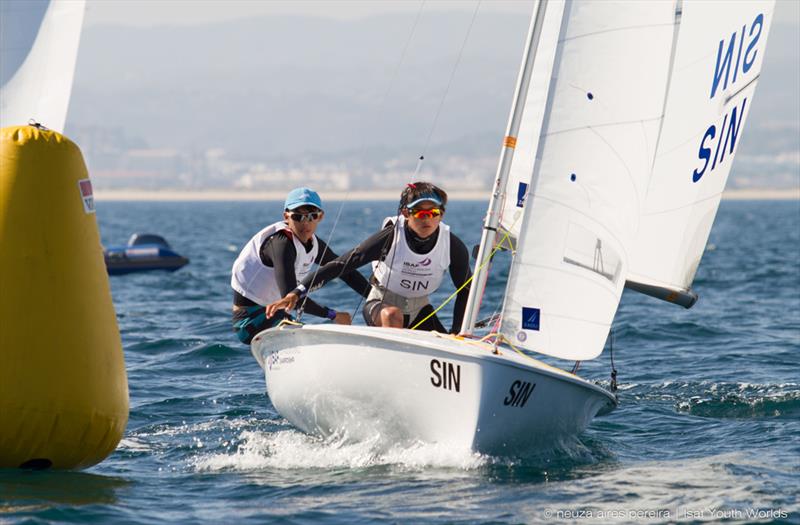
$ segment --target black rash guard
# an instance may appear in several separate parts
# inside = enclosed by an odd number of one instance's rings
[[[281,298],[297,287],[297,280],[295,272],[295,264],[297,253],[294,243],[285,230],[281,230],[267,238],[261,246],[259,253],[262,264],[273,269],[275,277],[281,296]],[[341,276],[342,280],[352,289],[365,298],[368,294],[371,286],[362,274],[355,270]],[[318,237],[318,249],[317,256],[314,262],[321,266],[336,259],[337,255]],[[328,308],[320,305],[309,298],[306,300],[304,310],[308,313],[319,317],[328,318]],[[234,305],[241,306],[257,306],[258,304],[234,291]],[[307,243],[302,243],[307,253],[314,247],[310,239]]]
[[[389,250],[393,242],[394,223],[390,221],[382,230],[372,235],[356,247],[321,267],[315,275],[310,274],[300,283],[308,290],[318,288],[339,276],[354,271],[358,268],[370,262],[380,260]],[[450,231],[450,262],[449,271],[453,283],[457,290],[471,277],[468,250],[462,241]],[[431,236],[425,239],[419,238],[407,225],[404,229],[406,241],[413,252],[421,255],[429,253],[436,245],[440,229],[436,230]],[[451,333],[456,333],[460,330],[469,294],[470,286],[465,286],[457,295],[454,310]]]

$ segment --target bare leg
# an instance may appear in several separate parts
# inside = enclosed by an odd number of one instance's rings
[[[374,324],[377,326],[387,327],[402,328],[404,319],[402,311],[398,308],[394,306],[385,306],[378,311],[375,316],[378,319],[373,319]]]

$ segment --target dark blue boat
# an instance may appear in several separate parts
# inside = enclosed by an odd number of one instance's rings
[[[136,233],[131,236],[126,246],[117,246],[104,249],[104,257],[109,275],[115,275],[141,271],[156,270],[163,270],[174,271],[188,264],[189,260],[175,252],[164,238],[159,235]]]

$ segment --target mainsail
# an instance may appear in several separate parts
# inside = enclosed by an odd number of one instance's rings
[[[684,2],[669,92],[651,178],[644,193],[640,228],[630,250],[629,287],[689,307],[693,302],[690,287],[700,262],[741,135],[760,73],[774,6],[773,2],[740,2],[721,3],[715,2]]]
[[[642,199],[649,182],[667,90],[676,21],[676,6],[670,2],[590,2],[568,1],[565,5],[540,140],[538,157],[522,221],[518,249],[513,261],[503,309],[501,333],[513,343],[537,352],[566,359],[589,359],[598,356],[602,349],[626,280],[630,249],[638,231]]]
[[[20,1],[14,0],[4,0],[0,5],[0,89],[0,126],[23,125],[32,119],[55,131],[63,132],[70,97],[85,5],[85,0]]]

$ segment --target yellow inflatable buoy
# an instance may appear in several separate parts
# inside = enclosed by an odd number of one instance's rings
[[[95,217],[92,190],[80,148],[61,134],[31,126],[1,128],[0,133],[0,467],[52,468],[83,468],[101,461],[114,450],[122,437],[128,418],[128,390],[124,359]]]

